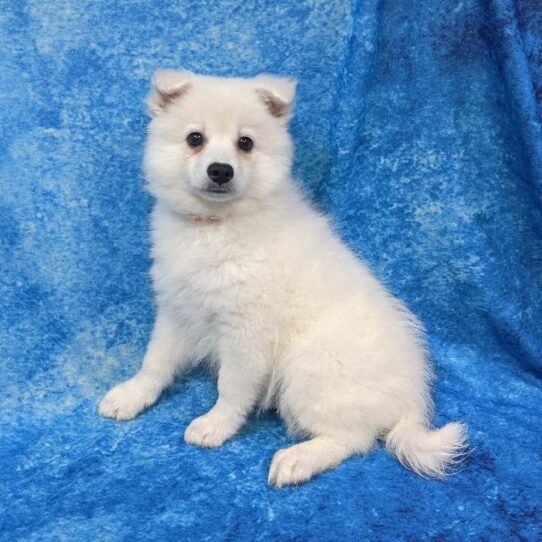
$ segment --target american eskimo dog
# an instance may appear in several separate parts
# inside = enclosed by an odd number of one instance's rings
[[[453,422],[437,430],[431,429],[430,367],[420,324],[401,302],[394,298],[337,236],[326,217],[311,207],[291,178],[292,142],[286,126],[292,114],[296,84],[292,79],[264,75],[249,79],[200,76],[189,72],[162,70],[154,75],[148,104],[151,115],[144,165],[150,191],[157,201],[152,214],[152,275],[157,301],[156,321],[141,370],[131,379],[116,386],[100,402],[101,415],[127,421],[154,403],[176,376],[206,358],[218,372],[218,400],[210,411],[192,421],[183,435],[187,444],[216,448],[236,434],[254,408],[276,408],[291,431],[305,440],[275,454],[269,472],[269,482],[277,486],[300,483],[356,454],[366,454],[379,438],[406,466],[423,475],[442,477],[458,458],[465,443],[465,427]]]

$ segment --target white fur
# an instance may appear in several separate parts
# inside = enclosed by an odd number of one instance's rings
[[[100,403],[100,414],[121,420],[130,419],[155,402],[176,375],[206,357],[217,367],[219,397],[214,407],[187,427],[184,440],[193,445],[215,447],[234,436],[255,406],[277,408],[290,430],[309,439],[275,454],[268,480],[278,486],[300,483],[356,454],[366,453],[380,437],[405,465],[424,475],[442,476],[457,458],[465,442],[465,428],[452,423],[437,431],[430,430],[431,402],[429,392],[430,370],[420,325],[410,312],[375,279],[368,268],[345,247],[326,219],[309,205],[290,178],[292,146],[286,126],[294,99],[295,81],[267,76],[246,80],[204,77],[185,72],[157,72],[149,102],[153,118],[146,147],[145,166],[150,192],[158,199],[152,215],[153,259],[152,273],[159,311],[141,371],[132,379],[112,389]],[[207,167],[211,162],[228,162],[235,170],[231,194],[219,197],[206,193]],[[184,140],[193,130],[205,134],[206,144],[196,153]],[[235,144],[242,135],[254,139],[254,149],[245,154]],[[193,216],[212,216],[220,220],[196,221]]]

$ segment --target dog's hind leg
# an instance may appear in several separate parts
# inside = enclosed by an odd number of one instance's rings
[[[278,487],[303,483],[320,473],[338,466],[341,462],[353,455],[368,452],[375,440],[370,437],[356,441],[341,440],[336,437],[317,436],[311,439],[279,451],[274,455],[269,472],[268,482]]]

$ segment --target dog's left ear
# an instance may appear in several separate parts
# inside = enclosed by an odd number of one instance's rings
[[[153,75],[151,81],[152,90],[147,100],[148,109],[151,116],[156,116],[165,110],[170,103],[188,91],[195,77],[193,73],[188,71],[158,70]]]
[[[271,75],[266,74],[258,76],[254,79],[256,91],[261,97],[263,101],[272,115],[280,120],[284,124],[288,122],[292,116],[297,83],[296,79],[279,77]]]

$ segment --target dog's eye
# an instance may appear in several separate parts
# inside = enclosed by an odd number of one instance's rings
[[[195,148],[203,144],[204,140],[204,138],[202,134],[198,132],[192,132],[187,136],[186,140],[189,146],[193,148]]]
[[[246,152],[248,152],[252,149],[253,145],[253,141],[251,138],[247,137],[241,137],[238,142],[238,147],[242,150]]]

